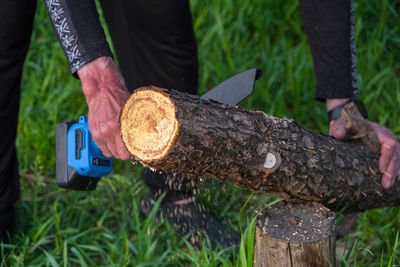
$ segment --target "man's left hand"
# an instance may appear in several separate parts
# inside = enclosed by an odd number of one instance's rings
[[[382,186],[386,189],[390,188],[394,183],[399,175],[400,165],[400,144],[393,134],[390,130],[374,122],[367,121],[369,125],[376,133],[378,137],[381,147],[380,151],[379,166],[379,170],[383,175],[381,181]],[[347,133],[345,126],[345,122],[343,118],[339,117],[339,118],[330,122],[330,126],[329,135],[333,136],[338,139],[342,139],[346,137]],[[327,105],[327,110],[330,110],[335,107],[344,104],[349,99],[327,99],[326,103]]]

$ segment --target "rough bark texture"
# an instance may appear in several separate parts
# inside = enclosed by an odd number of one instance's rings
[[[335,214],[318,203],[299,203],[293,204],[279,203],[264,210],[257,218],[255,242],[254,255],[254,266],[272,266],[277,267],[282,266],[302,266],[306,267],[313,266],[335,266],[336,257],[335,234]]]
[[[136,157],[138,161],[157,170],[166,170],[179,173],[187,173],[203,177],[211,177],[230,182],[238,186],[251,189],[256,192],[268,192],[286,199],[317,201],[332,209],[338,209],[346,206],[348,211],[361,211],[369,209],[400,204],[400,188],[398,180],[388,191],[382,188],[380,182],[381,175],[378,171],[378,154],[360,143],[353,141],[345,142],[301,127],[291,119],[274,117],[259,111],[251,111],[232,105],[227,105],[212,101],[202,101],[199,97],[175,91],[165,91],[163,93],[173,101],[176,109],[176,119],[179,123],[178,133],[173,139],[173,145],[165,157],[155,160],[142,160]],[[131,142],[123,136],[124,142]],[[124,108],[123,112],[130,112]]]

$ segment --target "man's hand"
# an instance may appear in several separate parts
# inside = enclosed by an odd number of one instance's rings
[[[400,165],[400,145],[396,138],[390,130],[371,121],[367,121],[369,125],[377,134],[381,147],[379,162],[379,171],[383,173],[381,182],[383,187],[387,189],[393,185],[399,173]],[[333,136],[338,139],[342,139],[346,137],[347,133],[345,126],[345,122],[340,116],[339,118],[330,122],[330,126],[329,135]],[[332,108],[336,107],[345,103],[349,99],[326,99],[327,110],[331,110]]]
[[[105,156],[118,158],[124,160],[130,159],[130,155],[123,144],[120,133],[119,120],[119,115],[122,108],[129,96],[124,80],[111,57],[99,57],[78,70],[78,75],[82,84],[82,89],[85,95],[89,110],[88,117],[88,122],[90,131],[94,140]]]

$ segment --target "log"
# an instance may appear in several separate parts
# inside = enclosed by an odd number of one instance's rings
[[[388,206],[396,206],[400,204],[400,186],[398,181],[387,191],[380,184],[381,174],[378,170],[378,162],[379,154],[375,151],[359,142],[350,140],[342,141],[301,127],[291,119],[274,117],[259,111],[250,111],[234,105],[228,105],[209,100],[203,100],[199,97],[172,90],[170,91],[154,87],[147,87],[136,90],[130,97],[121,112],[120,119],[121,134],[124,144],[135,160],[153,169],[171,171],[175,173],[185,173],[202,177],[211,177],[250,189],[255,192],[267,192],[288,200],[318,201],[334,211],[346,207],[348,212],[359,211]]]
[[[277,267],[296,266],[300,267],[319,266],[336,266],[335,221],[335,214],[325,207],[318,203],[299,203],[291,204],[281,202],[271,207],[264,209],[261,214],[257,217],[255,242],[254,253],[254,267],[272,266]]]

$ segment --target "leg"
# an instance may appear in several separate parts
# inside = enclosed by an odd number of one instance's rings
[[[0,27],[0,120],[3,124],[0,128],[0,231],[0,239],[6,240],[6,232],[12,227],[14,219],[14,212],[13,205],[19,197],[19,185],[18,166],[15,145],[20,94],[20,84],[23,65],[28,48],[32,29],[34,15],[36,7],[36,0],[2,0],[0,6],[0,16],[2,20]]]
[[[133,0],[123,0],[119,1],[101,0],[104,12],[118,57],[122,72],[128,87],[132,91],[142,86],[153,85],[165,88],[178,90],[194,94],[197,92],[197,47],[193,29],[188,0],[151,0],[147,1]]]
[[[152,0],[148,1],[132,0],[113,1],[109,0],[102,0],[101,2],[117,54],[123,75],[128,87],[132,91],[142,86],[153,85],[164,88],[173,89],[195,94],[197,90],[198,65],[197,60],[197,47],[193,29],[188,0]],[[159,175],[145,168],[143,175],[144,181],[153,190],[169,188],[167,179],[173,176],[167,173]],[[180,191],[189,191],[189,185],[173,189]],[[186,185],[191,184],[189,179],[184,179]]]
[[[153,85],[164,88],[173,89],[195,94],[197,90],[197,49],[188,0],[151,0],[147,1],[133,0],[123,0],[116,2],[109,0],[101,0],[102,5],[118,57],[121,69],[130,91],[142,86]],[[239,235],[213,219],[195,199],[192,194],[197,178],[179,174],[164,173],[160,174],[145,169],[142,176],[145,183],[150,187],[150,194],[143,199],[141,205],[142,211],[146,214],[150,212],[153,206],[150,199],[155,198],[162,192],[168,192],[164,198],[161,207],[164,217],[173,224],[179,233],[184,236],[191,232],[190,240],[192,244],[199,245],[198,232],[203,238],[209,237],[213,246],[218,242],[226,247],[238,244],[240,239]]]

